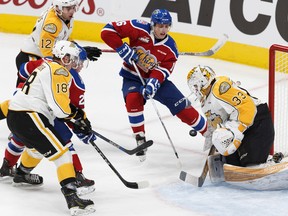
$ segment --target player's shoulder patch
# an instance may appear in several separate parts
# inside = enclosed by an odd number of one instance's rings
[[[135,22],[141,24],[147,24],[148,22],[144,20],[136,19]]]
[[[57,31],[57,26],[53,23],[47,23],[49,24],[45,24],[43,28],[43,30],[52,34],[55,34]]]
[[[219,90],[219,94],[221,95],[227,92],[231,87],[230,83],[226,81],[224,81],[220,83]]]
[[[69,73],[66,69],[62,68],[59,68],[55,70],[54,75],[62,75],[66,77],[70,76],[69,75]]]
[[[151,29],[151,27],[149,23],[143,20],[138,19],[134,19],[130,21],[130,23],[132,26],[132,27],[142,31],[148,32],[146,33],[149,34]]]

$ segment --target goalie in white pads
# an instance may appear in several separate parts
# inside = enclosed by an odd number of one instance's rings
[[[204,151],[214,145],[221,155],[217,156],[210,156],[208,163],[215,165],[214,170],[209,169],[210,178],[213,173],[218,177],[223,179],[223,172],[221,177],[221,168],[223,170],[223,162],[232,166],[245,167],[265,163],[269,155],[269,152],[274,140],[274,128],[270,112],[266,103],[261,103],[260,100],[250,95],[248,91],[240,87],[237,83],[232,81],[229,77],[223,76],[216,77],[215,73],[209,66],[196,66],[188,74],[187,79],[188,85],[191,91],[196,95],[200,102],[202,110],[207,117],[208,125],[208,132],[204,133],[205,139]]]

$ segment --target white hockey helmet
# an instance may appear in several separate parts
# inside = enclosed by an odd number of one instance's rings
[[[79,4],[77,0],[53,0],[53,7],[57,8],[56,7],[57,5],[58,9],[58,10],[62,11],[63,9],[63,7],[67,7],[76,6],[76,12],[78,9]]]
[[[78,68],[79,58],[80,49],[72,42],[64,40],[60,40],[62,41],[57,41],[54,45],[52,49],[52,54],[57,58],[61,59],[61,61],[64,65],[68,65],[72,63],[74,63],[73,66],[73,68]],[[69,56],[70,57],[70,61],[68,63],[64,63],[63,60],[63,59],[65,56]]]
[[[197,98],[201,101],[205,98],[204,90],[208,88],[212,81],[215,79],[216,75],[214,71],[208,66],[204,66],[198,65],[199,66],[195,67],[191,70],[189,72],[187,76],[187,83],[191,91],[192,92],[196,94]]]

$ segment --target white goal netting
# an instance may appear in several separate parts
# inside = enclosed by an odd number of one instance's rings
[[[269,106],[273,116],[274,116],[275,137],[274,146],[274,152],[278,152],[280,151],[284,153],[288,153],[288,92],[288,47],[279,45],[272,45],[270,49],[269,64],[270,62],[269,69]]]

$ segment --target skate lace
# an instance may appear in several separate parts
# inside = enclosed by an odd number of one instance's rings
[[[34,174],[30,174],[26,176],[26,180],[29,182],[34,183],[41,183],[39,176],[40,175]]]

